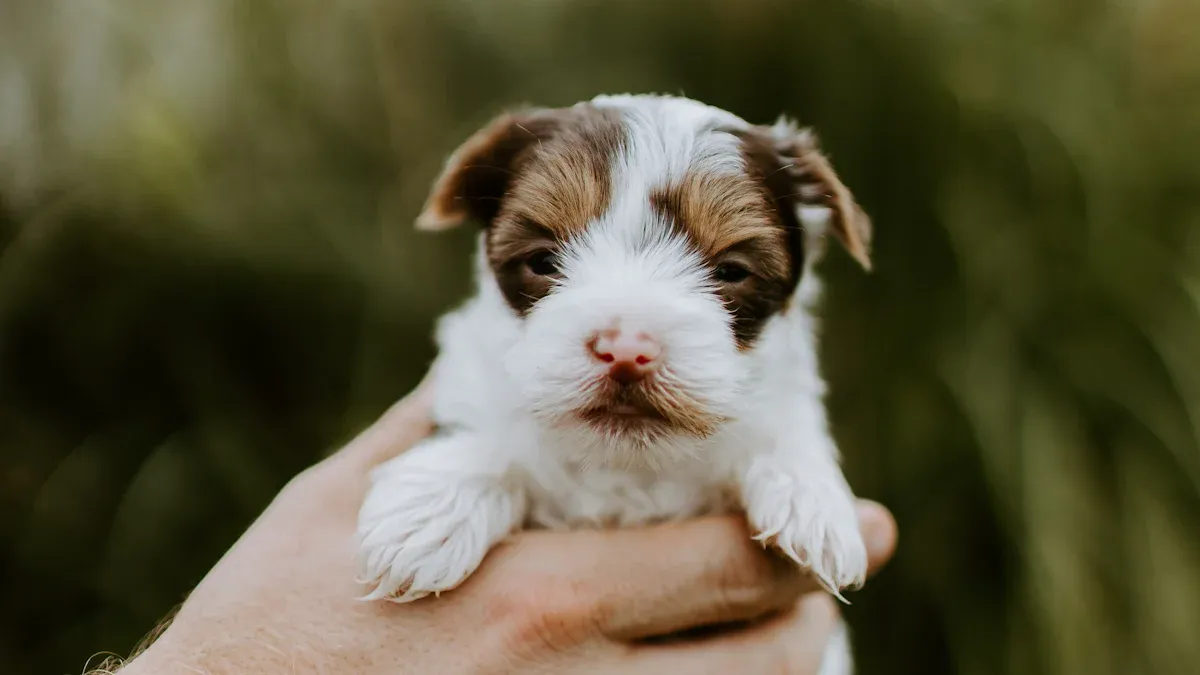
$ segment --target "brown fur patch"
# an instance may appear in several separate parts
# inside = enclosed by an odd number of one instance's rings
[[[509,303],[518,313],[523,314],[552,288],[554,275],[537,275],[528,264],[531,256],[553,250],[562,242],[580,232],[606,209],[611,199],[611,165],[624,137],[618,114],[588,106],[578,106],[552,112],[558,122],[554,131],[530,145],[511,171],[511,179],[487,235],[488,260]]]
[[[870,219],[856,201],[852,193],[836,174],[830,161],[821,151],[818,139],[811,131],[798,129],[789,123],[790,135],[780,138],[763,129],[743,136],[748,149],[757,149],[756,154],[763,158],[763,151],[769,152],[774,159],[769,160],[770,165],[781,167],[771,176],[779,185],[772,187],[773,192],[789,195],[793,205],[800,204],[829,208],[832,213],[829,232],[865,270],[871,270],[870,252],[873,230]]]
[[[752,132],[739,134],[742,141],[742,151],[748,170],[755,181],[766,194],[769,206],[786,238],[786,248],[790,263],[791,284],[793,288],[798,284],[803,270],[806,251],[804,247],[804,232],[797,215],[798,195],[795,180],[789,171],[788,163],[775,149],[770,138],[761,133]]]
[[[763,245],[760,271],[771,276],[786,276],[789,264],[783,251],[775,246],[782,238],[775,217],[761,185],[750,176],[717,175],[693,172],[678,183],[655,192],[651,197],[652,205],[672,219],[676,227],[683,231],[703,256],[716,261],[727,251],[751,243]]]
[[[551,137],[540,140],[536,147],[530,148],[527,158],[517,170],[500,214],[505,219],[524,218],[540,224],[557,237],[565,238],[579,231],[591,220],[601,215],[608,205],[611,197],[610,177],[614,155],[623,140],[623,131],[615,112],[586,107],[581,109],[572,108],[558,113],[560,124]]]
[[[530,147],[551,136],[561,124],[559,116],[552,111],[539,110],[502,115],[474,134],[450,156],[442,173],[437,179],[424,208],[417,220],[418,228],[432,230],[448,229],[473,219],[485,226],[490,225],[498,213],[502,197],[508,190],[515,171]]]
[[[553,275],[535,274],[528,265],[530,257],[553,249],[603,212],[611,197],[610,174],[613,157],[624,136],[617,113],[585,104],[563,109],[539,109],[500,116],[471,137],[450,157],[417,223],[423,229],[445,229],[473,219],[487,228],[487,258],[510,305],[521,315],[552,288]]]
[[[748,160],[748,173],[738,176],[691,173],[678,183],[652,194],[652,205],[690,240],[700,254],[711,264],[722,295],[733,315],[733,328],[740,347],[745,349],[752,345],[768,319],[783,309],[795,288],[803,262],[802,249],[797,256],[791,249],[793,223],[780,217],[759,168]],[[722,279],[717,271],[725,264],[744,267],[750,274],[744,279],[732,281]]]
[[[728,259],[749,269],[752,275],[737,283],[721,283],[721,291],[733,313],[735,335],[742,350],[751,345],[770,317],[785,309],[800,280],[805,265],[804,231],[796,213],[800,205],[824,206],[832,210],[831,234],[841,241],[854,258],[870,270],[871,223],[820,151],[814,134],[793,129],[792,135],[781,139],[765,128],[757,127],[751,130],[728,130],[742,140],[742,151],[748,175],[739,177],[692,175],[654,196],[654,205],[688,236],[715,268]]]

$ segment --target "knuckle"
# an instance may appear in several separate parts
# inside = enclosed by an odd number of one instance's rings
[[[774,576],[769,560],[755,552],[749,555],[728,556],[717,565],[714,571],[714,584],[720,602],[724,604],[730,609],[736,609],[761,606],[770,602],[775,592]]]

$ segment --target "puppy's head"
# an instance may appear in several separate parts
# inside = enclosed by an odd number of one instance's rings
[[[451,156],[417,224],[426,229],[443,229],[471,219],[484,226],[485,255],[500,296],[522,325],[521,338],[508,355],[506,367],[521,386],[525,404],[558,432],[573,435],[592,461],[654,464],[692,439],[706,437],[738,413],[739,394],[751,375],[754,352],[767,325],[785,312],[825,233],[836,237],[864,267],[869,265],[870,224],[818,149],[813,135],[784,121],[770,127],[754,126],[726,112],[683,98],[648,96],[601,97],[566,109],[535,109],[502,116],[474,135]]]

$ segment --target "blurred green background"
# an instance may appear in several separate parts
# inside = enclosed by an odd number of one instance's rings
[[[513,104],[565,105],[604,92],[680,92],[764,123],[785,111],[818,128],[844,178],[875,219],[877,271],[863,276],[840,251],[825,266],[831,285],[824,334],[832,416],[857,491],[890,504],[902,525],[899,556],[849,607],[862,673],[1119,675],[1200,673],[1200,38],[1200,4],[1192,0],[830,1],[734,0],[276,0],[3,0],[0,13],[0,662],[12,673],[77,673],[98,650],[126,653],[186,593],[291,476],[346,440],[415,383],[431,357],[431,321],[469,291],[470,232],[418,236],[410,225],[445,154],[492,115]]]

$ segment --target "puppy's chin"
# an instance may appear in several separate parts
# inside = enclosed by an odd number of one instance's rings
[[[639,470],[657,472],[665,470],[671,466],[696,457],[698,446],[696,437],[681,433],[667,425],[646,420],[584,419],[577,417],[573,419],[560,419],[555,423],[544,427],[544,435],[558,451],[567,453],[562,459],[580,470],[601,469]]]

